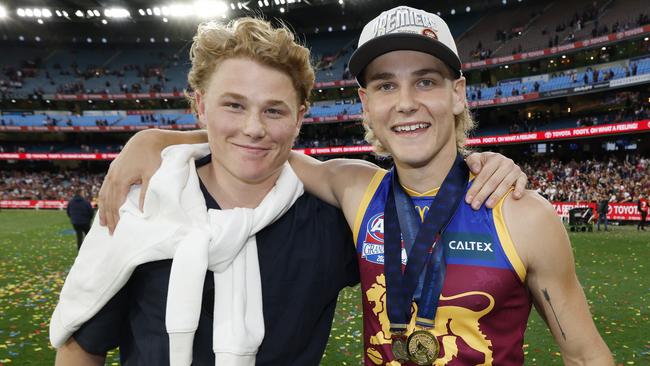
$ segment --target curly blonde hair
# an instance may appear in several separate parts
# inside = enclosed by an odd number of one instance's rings
[[[471,152],[466,146],[466,140],[470,131],[471,131],[476,127],[476,123],[472,117],[471,113],[466,105],[462,113],[455,115],[455,128],[456,144],[458,152],[465,156]],[[380,157],[389,157],[390,153],[386,150],[377,138],[366,120],[364,118],[363,125],[365,132],[365,140],[373,146],[373,152]]]
[[[310,50],[298,43],[293,33],[284,24],[276,28],[268,21],[261,19],[249,17],[244,17],[232,21],[227,24],[211,21],[203,23],[199,25],[190,50],[191,67],[188,76],[188,81],[191,88],[196,91],[205,92],[210,78],[219,64],[226,59],[237,57],[246,57],[262,64],[284,72],[289,76],[298,95],[298,104],[309,107],[308,99],[315,80],[315,73],[310,61]],[[197,106],[194,94],[187,94],[193,113],[197,114]]]

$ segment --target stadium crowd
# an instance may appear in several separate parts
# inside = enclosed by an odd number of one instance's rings
[[[573,202],[598,201],[601,196],[607,196],[610,202],[636,202],[639,198],[639,194],[647,195],[650,191],[650,159],[644,156],[636,155],[627,155],[623,157],[612,155],[599,159],[593,158],[579,161],[572,159],[564,162],[558,159],[543,159],[535,158],[521,164],[523,171],[529,175],[529,188],[536,191],[550,201]]]
[[[641,194],[648,195],[650,191],[650,157],[629,154],[623,157],[612,155],[599,159],[592,158],[584,160],[573,159],[564,161],[557,158],[547,159],[533,158],[520,164],[529,177],[529,188],[536,191],[550,201],[574,202],[595,201],[602,195],[609,197],[609,202],[636,202]],[[103,174],[82,173],[78,171],[51,172],[47,171],[29,172],[17,170],[3,170],[0,174],[0,187],[2,200],[62,200],[71,198],[77,188],[85,192],[88,198],[96,198],[103,178]]]
[[[68,200],[73,197],[76,190],[81,190],[84,196],[91,200],[97,197],[100,189],[104,174],[95,174],[79,171],[61,171],[57,172],[45,171],[36,171],[4,170],[0,171],[0,196],[2,200]]]

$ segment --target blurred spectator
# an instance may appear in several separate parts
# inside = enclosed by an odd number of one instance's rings
[[[76,233],[77,246],[79,251],[85,237],[89,231],[94,212],[91,203],[82,197],[80,190],[75,191],[74,197],[68,202],[66,212]]]
[[[607,216],[609,204],[609,198],[605,195],[601,195],[598,201],[597,208],[598,217],[597,226],[597,231],[600,231],[600,224],[604,222],[604,231],[608,231],[608,220]]]
[[[641,230],[645,231],[645,224],[646,220],[649,210],[650,210],[648,201],[645,195],[643,193],[639,195],[639,199],[637,203],[637,207],[641,215],[641,219],[638,225],[637,226],[637,230]]]

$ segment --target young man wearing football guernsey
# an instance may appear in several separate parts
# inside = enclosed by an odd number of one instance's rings
[[[613,365],[611,354],[595,328],[582,290],[577,280],[569,241],[561,222],[548,202],[531,192],[526,192],[518,202],[510,196],[492,203],[494,208],[481,207],[476,211],[460,199],[478,182],[470,174],[461,157],[467,132],[473,127],[465,97],[465,85],[455,44],[447,25],[435,15],[407,7],[399,7],[385,12],[366,25],[349,66],[360,85],[359,94],[363,104],[367,138],[379,152],[392,156],[396,167],[389,172],[356,160],[336,159],[324,163],[295,153],[289,160],[307,189],[325,201],[340,207],[353,231],[361,275],[361,285],[364,316],[364,361],[366,365],[470,365],[523,365],[523,337],[531,307],[534,303],[558,342],[565,363],[569,365]]]
[[[474,126],[467,109],[466,87],[455,43],[446,23],[436,15],[408,7],[398,7],[384,12],[365,26],[349,65],[360,86],[359,95],[363,104],[366,137],[376,150],[391,155],[396,168],[386,171],[337,160],[321,163],[303,156],[293,156],[290,160],[308,189],[326,201],[340,204],[355,237],[361,275],[364,317],[364,356],[366,365],[431,365],[523,365],[523,339],[531,306],[535,305],[559,345],[565,365],[613,365],[612,356],[594,325],[583,291],[577,279],[571,247],[565,230],[553,207],[539,195],[528,190],[520,201],[508,195],[492,208],[473,209],[460,198],[472,184],[461,156],[467,131]],[[302,164],[310,167],[310,174],[304,174]]]

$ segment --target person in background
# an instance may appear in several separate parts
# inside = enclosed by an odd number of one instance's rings
[[[87,233],[89,232],[94,213],[91,203],[83,197],[81,191],[77,190],[72,198],[68,203],[66,211],[68,217],[69,217],[76,234],[77,246],[78,250],[79,250]]]
[[[604,231],[608,231],[608,221],[607,214],[608,210],[609,200],[606,193],[602,193],[600,197],[597,208],[598,217],[597,226],[597,231],[600,231],[600,226],[601,222],[604,223]]]
[[[638,207],[637,207],[641,215],[641,218],[639,223],[637,226],[637,230],[641,230],[645,231],[645,223],[648,213],[649,209],[649,204],[647,199],[644,194],[640,194],[639,197],[638,203]]]

